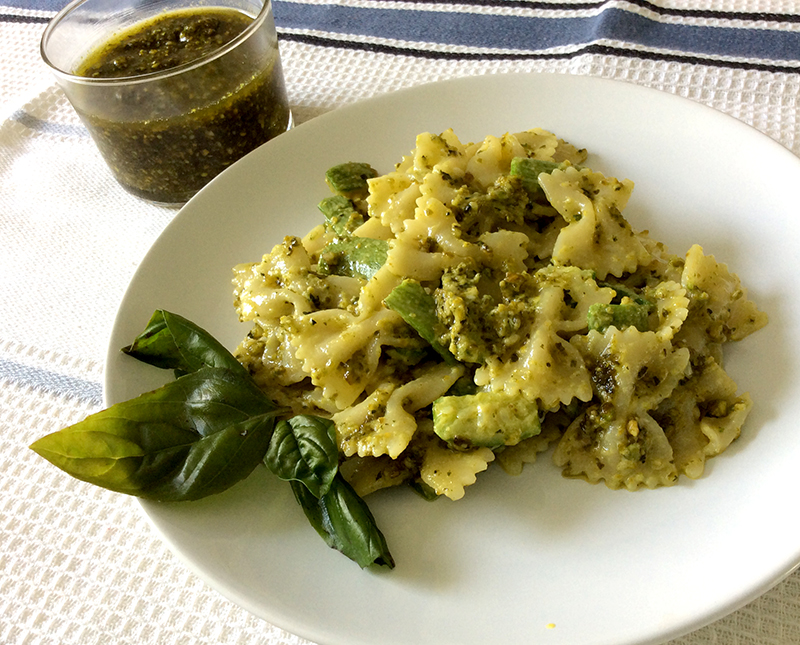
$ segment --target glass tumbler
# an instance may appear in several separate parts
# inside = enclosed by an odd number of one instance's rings
[[[44,61],[52,68],[61,88],[89,131],[116,179],[126,190],[150,202],[179,207],[219,173],[254,148],[289,129],[292,125],[270,0],[74,0],[51,20],[42,36],[41,51]]]

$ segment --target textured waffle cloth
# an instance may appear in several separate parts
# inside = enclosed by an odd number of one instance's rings
[[[199,644],[299,644],[307,642],[261,621],[220,596],[183,567],[151,531],[134,501],[72,480],[27,449],[32,440],[80,420],[101,407],[103,358],[116,307],[139,261],[176,211],[142,203],[118,187],[39,57],[38,42],[46,22],[61,6],[57,0],[5,0],[0,8],[0,348],[0,637],[2,645]],[[791,0],[519,1],[497,0],[276,0],[274,7],[289,94],[296,120],[302,122],[342,105],[425,82],[460,76],[526,71],[541,71],[619,79],[674,93],[716,108],[748,123],[800,155],[798,95],[800,88],[800,4]],[[676,641],[672,645],[781,645],[800,642],[800,574],[796,573],[741,610]]]

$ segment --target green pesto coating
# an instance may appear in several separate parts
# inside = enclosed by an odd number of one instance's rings
[[[252,21],[251,17],[234,10],[218,8],[192,12],[179,11],[168,13],[138,24],[118,38],[109,41],[87,58],[76,74],[81,76],[99,78],[114,78],[134,76],[170,69],[196,60],[218,49],[243,32]]]

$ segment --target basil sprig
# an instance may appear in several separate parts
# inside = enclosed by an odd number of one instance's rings
[[[335,441],[335,427],[332,421],[318,417],[301,415],[278,423],[264,462],[279,478],[290,481],[296,499],[314,528],[330,547],[344,553],[363,568],[373,564],[395,567],[383,535],[377,527],[374,517],[366,504],[338,472],[338,452]]]
[[[222,492],[248,476],[262,462],[280,478],[291,482],[294,494],[310,521],[327,543],[363,567],[373,564],[395,566],[382,535],[366,505],[338,473],[338,454],[334,424],[329,420],[306,415],[279,420],[283,412],[254,382],[245,368],[210,334],[187,319],[166,311],[156,310],[144,331],[123,352],[146,363],[174,371],[177,379],[161,387],[87,417],[83,421],[39,439],[30,446],[38,454],[73,477],[110,490],[162,502],[191,501]]]

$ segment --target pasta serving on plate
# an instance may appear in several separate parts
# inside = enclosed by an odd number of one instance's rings
[[[768,323],[734,274],[696,244],[681,258],[644,232],[636,232],[622,215],[633,188],[631,181],[611,178],[584,166],[586,153],[540,128],[462,144],[453,131],[419,134],[414,150],[383,176],[366,164],[347,162],[326,174],[333,194],[321,202],[321,224],[304,235],[287,237],[259,261],[234,267],[235,306],[240,318],[253,326],[235,353],[259,386],[294,413],[319,415],[334,421],[342,474],[360,495],[407,482],[426,494],[459,499],[491,461],[515,474],[549,448],[563,474],[630,490],[672,485],[680,476],[701,477],[706,460],[723,452],[738,435],[753,403],[723,369],[722,345],[745,337]]]

